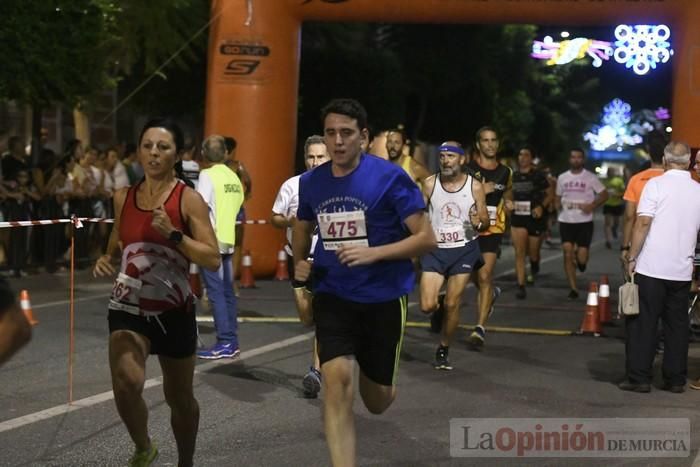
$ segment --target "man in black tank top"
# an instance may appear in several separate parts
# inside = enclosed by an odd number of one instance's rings
[[[479,289],[479,308],[478,323],[468,341],[473,350],[481,350],[485,341],[485,327],[487,319],[493,311],[493,304],[500,293],[500,288],[493,286],[493,272],[497,258],[497,254],[506,228],[506,214],[513,210],[512,193],[512,170],[497,160],[499,144],[498,135],[492,127],[483,127],[477,131],[475,141],[479,155],[469,163],[468,167],[476,179],[482,182],[486,196],[486,202],[490,224],[487,230],[479,234],[479,244],[484,262],[484,266],[479,269],[476,282]]]

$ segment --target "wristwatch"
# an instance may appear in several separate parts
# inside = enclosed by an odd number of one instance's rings
[[[627,245],[629,246],[624,246],[620,248],[620,251],[629,251],[631,247],[631,246]]]
[[[176,244],[180,244],[183,240],[183,235],[182,231],[178,230],[173,230],[170,234],[168,238],[170,241],[175,243]]]

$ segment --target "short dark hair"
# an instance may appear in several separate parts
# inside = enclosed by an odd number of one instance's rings
[[[475,142],[477,143],[480,141],[482,133],[486,131],[490,131],[495,133],[498,137],[498,133],[493,127],[489,126],[483,126],[477,130],[475,134]]]
[[[387,139],[390,133],[395,133],[401,136],[403,144],[404,143],[406,142],[406,136],[402,129],[391,129],[387,131]]]
[[[237,141],[231,136],[225,136],[224,139],[226,150],[229,153],[236,149],[237,145]]]
[[[321,111],[321,117],[322,125],[325,124],[325,119],[330,113],[334,113],[346,116],[356,120],[360,130],[367,129],[367,113],[364,107],[356,99],[342,98],[338,98],[330,101]]]
[[[583,148],[579,147],[572,147],[570,150],[570,152],[580,152],[584,157],[585,159],[586,155],[586,151]]]
[[[654,130],[656,131],[652,131],[646,135],[647,141],[647,147],[651,161],[656,164],[661,164],[663,161],[664,151],[666,144],[666,138],[661,132]]]
[[[176,154],[180,152],[184,146],[184,135],[182,130],[178,124],[172,119],[168,117],[157,117],[148,121],[144,126],[139,136],[138,142],[139,146],[146,131],[151,128],[164,128],[172,135],[175,145]]]
[[[525,150],[529,151],[534,160],[537,156],[537,152],[532,145],[528,144],[523,144],[525,145],[521,145],[519,151]]]
[[[322,136],[318,135],[312,135],[307,138],[304,145],[304,154],[305,158],[307,156],[310,145],[317,144],[321,144],[326,145],[325,140]]]

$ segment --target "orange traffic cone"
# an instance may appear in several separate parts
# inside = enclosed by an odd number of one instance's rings
[[[198,267],[195,263],[190,263],[189,274],[189,281],[191,289],[194,295],[199,299],[201,299],[203,292],[202,287],[201,280]]]
[[[252,268],[252,258],[249,250],[245,250],[241,263],[242,269],[241,267],[240,286],[242,288],[256,288]]]
[[[590,282],[586,307],[579,334],[591,334],[596,337],[600,336],[602,330],[598,314],[598,287],[596,282]]]
[[[33,312],[30,301],[29,294],[27,290],[21,290],[20,295],[20,305],[23,312],[29,323],[33,326],[40,322],[34,317]]]
[[[283,245],[278,253],[278,260],[276,272],[274,279],[280,281],[289,280],[289,276],[287,264],[287,254]]]
[[[609,300],[610,292],[607,275],[603,275],[600,281],[600,285],[598,293],[598,309],[599,319],[601,324],[606,324],[612,322],[612,317],[610,309]]]

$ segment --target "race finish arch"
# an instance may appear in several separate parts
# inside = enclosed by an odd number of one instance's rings
[[[235,136],[238,142],[237,154],[251,173],[254,187],[252,200],[247,204],[248,218],[269,219],[275,195],[283,181],[293,175],[294,168],[301,27],[304,21],[337,21],[443,23],[466,23],[565,25],[667,24],[672,28],[674,82],[672,112],[674,138],[684,140],[694,147],[700,146],[700,0],[213,0],[208,65],[205,130],[207,134],[216,133]],[[260,275],[273,274],[283,236],[280,231],[264,225],[247,227],[246,246],[253,254],[255,272]],[[352,70],[338,70],[346,74]]]

